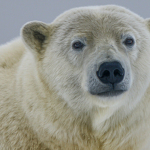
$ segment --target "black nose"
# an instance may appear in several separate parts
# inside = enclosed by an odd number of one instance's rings
[[[109,84],[108,83],[115,85],[114,84],[120,83],[123,80],[124,76],[124,70],[122,66],[119,62],[113,61],[115,62],[106,62],[100,65],[100,67],[98,71],[97,70],[97,75],[101,82],[105,84]]]

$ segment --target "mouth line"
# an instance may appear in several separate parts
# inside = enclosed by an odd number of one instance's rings
[[[120,95],[124,92],[126,91],[120,90],[112,90],[110,91],[102,92],[97,94],[98,96],[107,97],[119,96]]]

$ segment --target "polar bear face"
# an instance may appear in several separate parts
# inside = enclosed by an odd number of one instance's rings
[[[32,22],[25,25],[22,30],[22,36],[25,43],[35,57],[38,69],[45,84],[52,90],[56,91],[61,98],[68,103],[69,106],[74,109],[87,111],[98,105],[99,107],[116,106],[118,107],[124,104],[127,104],[131,106],[139,101],[143,95],[150,81],[150,63],[149,59],[150,55],[150,38],[148,20],[145,20],[135,14],[124,8],[116,6],[102,6],[100,7],[89,7],[73,9],[68,11],[61,15],[49,25],[39,22]]]

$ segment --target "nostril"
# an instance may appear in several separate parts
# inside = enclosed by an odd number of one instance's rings
[[[104,77],[109,77],[110,76],[110,72],[107,70],[105,70],[102,75],[101,77],[103,78]]]
[[[117,76],[122,76],[122,73],[117,69],[114,70],[114,74],[115,78]]]

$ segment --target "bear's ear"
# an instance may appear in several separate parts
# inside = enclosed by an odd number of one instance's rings
[[[150,18],[149,18],[145,20],[146,22],[146,26],[147,26],[150,32]]]
[[[22,38],[25,43],[25,46],[26,44],[28,48],[39,53],[40,53],[47,47],[49,40],[50,32],[49,34],[50,30],[49,24],[48,26],[47,24],[40,22],[30,22],[26,24],[25,24],[22,29],[21,32]]]

